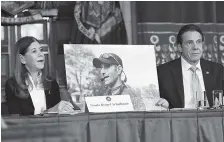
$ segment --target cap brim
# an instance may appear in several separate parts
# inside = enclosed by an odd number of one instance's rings
[[[115,64],[117,63],[110,60],[103,58],[94,58],[93,61],[93,66],[97,68],[101,68],[101,64],[103,63],[104,64]]]

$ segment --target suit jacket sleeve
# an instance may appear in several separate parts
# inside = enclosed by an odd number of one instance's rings
[[[8,110],[10,114],[20,114],[21,110],[20,104],[19,103],[15,95],[16,95],[15,92],[16,94],[15,83],[12,79],[10,79],[8,80],[7,81],[5,85],[6,98],[7,102]]]
[[[163,75],[164,75],[163,69],[164,70],[160,65],[159,67],[157,67],[158,78],[159,88],[160,94],[160,98],[163,98],[167,100],[168,99],[166,95],[165,94],[163,87],[164,83],[163,85],[164,79]]]
[[[181,107],[181,104],[178,95],[178,89],[174,83],[174,79],[172,74],[171,71],[170,67],[166,64],[162,65],[161,64],[158,68],[157,66],[158,80],[159,86],[160,98],[162,98],[166,99],[169,103],[169,108],[180,107]]]
[[[55,90],[55,94],[54,103],[55,105],[59,103],[61,100],[59,88],[59,86],[56,80],[52,82],[55,84],[53,86],[55,87],[51,88]]]
[[[218,85],[220,90],[224,90],[224,66],[222,65],[218,65],[220,66],[219,71],[221,72],[218,73],[218,77],[220,77],[220,82],[218,82],[217,87]],[[217,78],[217,80],[218,80],[218,79]]]
[[[222,89],[223,89],[223,91],[224,91],[224,65],[222,66]],[[224,93],[224,92],[223,93]]]

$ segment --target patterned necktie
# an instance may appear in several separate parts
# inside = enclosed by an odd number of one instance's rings
[[[202,92],[202,91],[198,75],[196,74],[196,70],[199,69],[195,66],[192,66],[190,69],[192,73],[191,88],[191,94],[193,95],[191,99],[191,104],[193,108],[196,108],[197,107],[197,103],[199,103],[195,101],[197,101],[197,98],[201,98],[201,93],[196,94],[196,92]]]

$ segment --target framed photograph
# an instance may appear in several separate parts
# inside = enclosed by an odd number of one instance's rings
[[[2,11],[3,10],[8,13],[12,16],[16,15],[17,14],[30,7],[34,6],[35,3],[31,1],[2,1],[1,4]]]
[[[47,44],[48,40],[47,42],[49,31],[47,28],[47,21],[39,21],[38,23],[24,24],[17,27],[18,39],[19,39],[25,36],[33,36],[40,41],[41,44]]]
[[[152,45],[93,45],[65,44],[64,47],[65,61],[67,88],[74,102],[82,108],[84,107],[85,97],[94,96],[119,95],[125,94],[125,92],[131,96],[132,101],[135,111],[143,111],[148,109],[144,102],[150,102],[147,100],[154,98],[159,98],[159,91],[157,73],[155,53],[154,46]],[[124,84],[124,88],[120,87]]]
[[[8,27],[6,26],[1,26],[1,45],[3,46],[7,46],[8,48]]]

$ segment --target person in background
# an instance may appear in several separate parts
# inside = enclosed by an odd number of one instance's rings
[[[59,87],[57,82],[46,74],[44,66],[45,66],[45,57],[41,46],[38,40],[31,36],[27,36],[22,38],[17,41],[15,47],[17,51],[16,53],[16,57],[14,75],[6,81],[5,90],[7,103],[9,114],[29,115],[33,115],[40,114],[46,112],[56,112],[60,113],[67,112],[73,112],[73,106],[69,102],[63,101],[60,98]]]
[[[131,98],[134,108],[134,110],[139,110],[143,111],[146,110],[145,107],[144,103],[141,97],[142,96],[135,95],[135,94],[131,89],[131,88],[126,85],[127,77],[123,69],[123,64],[121,58],[117,55],[113,53],[104,53],[98,58],[94,58],[93,61],[93,66],[102,70],[100,70],[101,76],[101,80],[104,84],[106,86],[107,90],[104,95],[125,95],[129,94]],[[160,99],[157,103],[156,105],[157,105],[169,108],[168,107],[168,103],[166,100],[162,99]],[[125,77],[123,81],[122,79],[122,73],[123,73]]]
[[[181,47],[182,51],[182,56],[177,59],[159,66],[157,70],[158,72],[158,76],[160,93],[160,97],[165,98],[169,103],[170,108],[197,108],[197,98],[202,98],[202,94],[198,94],[196,97],[196,92],[201,92],[206,91],[207,98],[210,106],[214,105],[212,104],[212,90],[221,90],[222,86],[223,74],[224,70],[222,65],[214,62],[208,61],[201,59],[203,51],[204,36],[201,30],[198,26],[191,24],[182,27],[177,35],[177,44]]]

